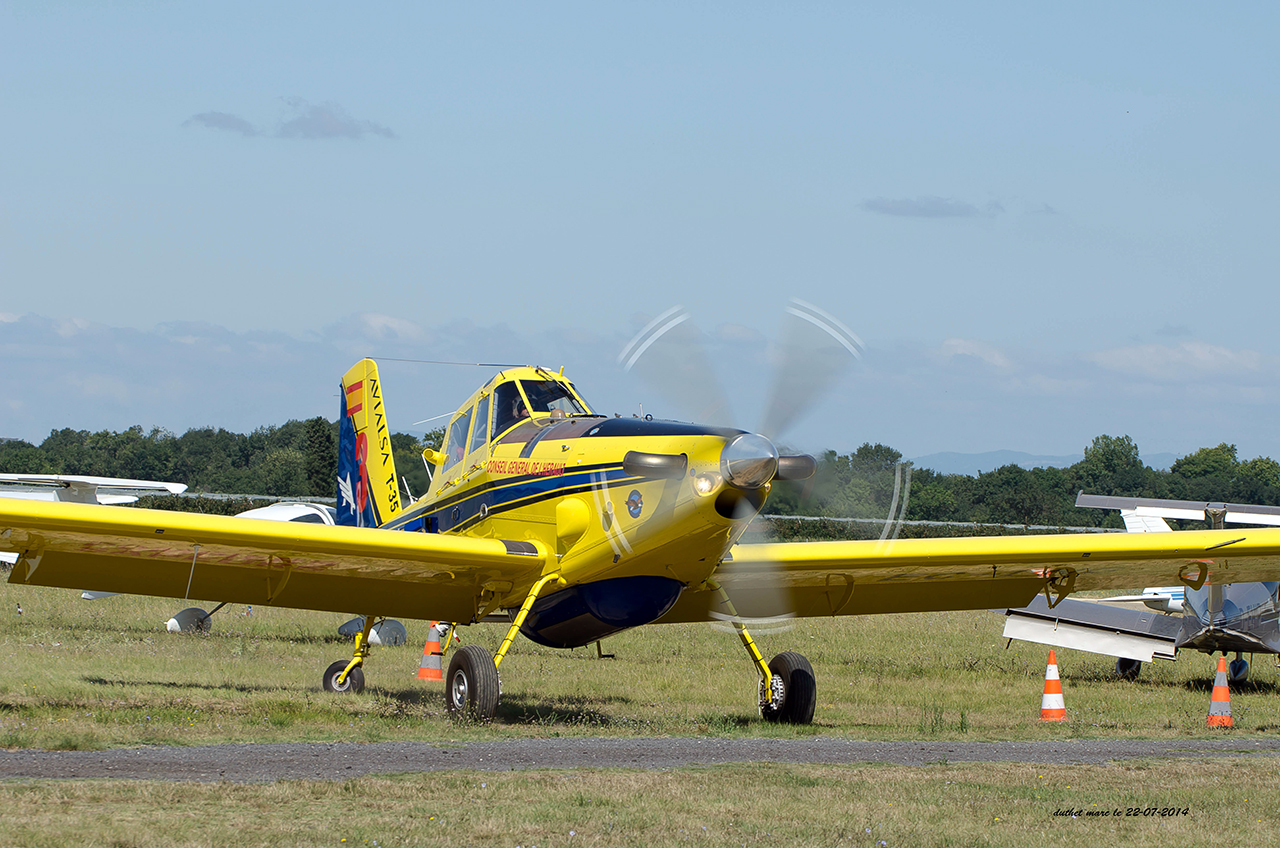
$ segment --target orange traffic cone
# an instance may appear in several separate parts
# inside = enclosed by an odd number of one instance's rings
[[[438,622],[432,621],[430,625],[428,638],[424,647],[424,653],[417,675],[418,679],[438,681],[443,680],[442,661],[442,654],[439,633],[437,626]]]
[[[1233,727],[1233,719],[1231,713],[1230,700],[1227,676],[1227,665],[1225,657],[1220,657],[1215,678],[1207,721],[1207,727]]]
[[[1055,651],[1051,650],[1049,656],[1046,674],[1040,717],[1041,721],[1049,721],[1058,722],[1066,720],[1065,705],[1057,667]]]

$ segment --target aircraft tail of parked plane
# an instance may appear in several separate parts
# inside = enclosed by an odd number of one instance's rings
[[[341,386],[337,494],[338,524],[346,526],[379,527],[394,518],[402,509],[390,436],[377,366],[373,360],[366,358],[357,363],[342,377]]]

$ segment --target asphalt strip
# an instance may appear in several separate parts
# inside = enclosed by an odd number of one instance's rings
[[[535,769],[613,768],[651,770],[752,762],[824,764],[856,764],[871,763],[918,766],[973,762],[1022,762],[1038,764],[1098,764],[1121,760],[1157,758],[1203,758],[1229,756],[1280,756],[1280,739],[1163,740],[1159,741],[1109,740],[1013,742],[871,742],[822,737],[807,739],[678,738],[563,738],[464,743],[391,742],[381,743],[233,744],[192,747],[152,747],[86,751],[0,750],[0,780],[17,778],[261,782],[284,780],[342,780],[367,775],[465,770],[500,771]]]

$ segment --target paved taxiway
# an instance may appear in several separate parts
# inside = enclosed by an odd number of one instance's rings
[[[1215,740],[1110,740],[1006,742],[873,742],[821,737],[802,739],[600,738],[515,739],[496,742],[452,743],[400,742],[374,743],[246,744],[187,747],[157,747],[61,752],[30,750],[0,751],[0,779],[27,778],[82,779],[87,778],[252,782],[268,782],[281,779],[334,780],[366,775],[454,770],[483,770],[603,768],[660,769],[748,762],[835,764],[879,763],[920,766],[962,762],[1023,762],[1041,764],[1090,764],[1129,759],[1234,756],[1280,757],[1280,739],[1234,738]]]

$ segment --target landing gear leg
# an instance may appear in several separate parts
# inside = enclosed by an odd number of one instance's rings
[[[450,662],[446,678],[446,707],[452,713],[467,716],[478,721],[489,721],[495,716],[500,695],[500,682],[497,670],[542,589],[549,583],[560,579],[558,573],[543,577],[533,586],[512,623],[498,651],[492,658],[480,645],[466,645],[457,651]]]
[[[333,663],[325,670],[322,682],[323,689],[330,692],[358,694],[363,691],[365,681],[363,671],[361,667],[370,650],[369,641],[370,633],[375,623],[374,616],[365,616],[365,623],[362,632],[356,634],[353,658],[349,662],[340,660]]]
[[[816,706],[816,680],[811,666],[806,658],[796,652],[785,652],[777,655],[767,664],[724,589],[716,581],[708,580],[708,586],[718,592],[721,602],[731,617],[731,622],[760,675],[759,706],[761,716],[768,721],[795,724],[811,724]]]

